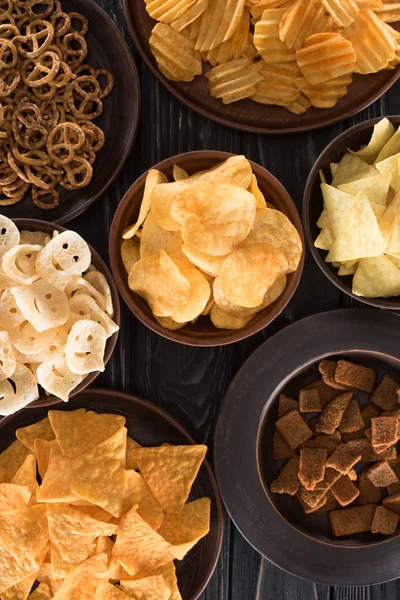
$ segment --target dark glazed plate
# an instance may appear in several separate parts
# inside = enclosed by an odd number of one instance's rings
[[[228,389],[221,408],[215,433],[214,452],[216,474],[221,494],[228,512],[242,534],[255,549],[276,565],[297,576],[330,585],[372,585],[398,578],[399,535],[383,538],[366,534],[349,538],[333,538],[326,517],[304,515],[297,507],[295,499],[269,494],[268,487],[281,465],[272,461],[272,433],[276,412],[275,399],[282,390],[290,393],[317,378],[317,362],[326,357],[343,357],[377,369],[380,374],[387,373],[400,379],[400,319],[396,314],[363,309],[347,309],[318,314],[294,323],[266,341],[243,365]]]
[[[104,101],[103,114],[93,122],[104,130],[105,144],[96,157],[93,167],[93,176],[89,185],[81,189],[69,191],[58,186],[60,197],[60,203],[54,210],[42,210],[34,204],[29,193],[18,203],[11,206],[0,207],[0,212],[10,218],[33,218],[46,220],[58,223],[64,223],[76,217],[88,208],[108,187],[117,176],[127,157],[134,141],[139,121],[140,105],[140,84],[135,64],[127,43],[110,17],[92,0],[62,0],[63,7],[66,12],[80,12],[88,19],[89,29],[86,39],[88,47],[87,62],[94,67],[107,69],[114,75],[115,83],[113,91]]]
[[[152,403],[136,396],[112,390],[97,388],[90,388],[79,394],[68,404],[61,402],[51,408],[59,410],[73,410],[83,407],[101,413],[116,413],[125,416],[128,434],[145,446],[159,445],[163,443],[178,444],[194,444],[195,442],[182,426],[170,415]],[[223,536],[223,509],[214,475],[206,460],[201,467],[192,489],[190,500],[206,496],[211,499],[211,515],[210,532],[188,554],[183,561],[177,561],[177,573],[179,587],[184,600],[196,600],[204,590],[215,568],[220,552]],[[17,428],[29,425],[44,418],[49,410],[45,408],[37,408],[28,411],[23,410],[0,421],[0,452],[6,449],[15,439],[15,432]]]
[[[178,100],[201,115],[226,126],[249,132],[282,134],[312,130],[329,125],[349,117],[364,109],[382,95],[396,82],[400,75],[400,68],[369,75],[355,75],[347,95],[338,101],[335,107],[328,109],[311,108],[303,115],[294,115],[282,107],[261,105],[250,100],[244,100],[227,105],[209,95],[204,74],[211,67],[204,65],[203,74],[197,77],[191,82],[174,82],[167,79],[158,69],[157,64],[149,48],[149,38],[156,21],[150,18],[145,9],[145,0],[123,0],[126,17],[135,46],[150,69],[159,80]]]

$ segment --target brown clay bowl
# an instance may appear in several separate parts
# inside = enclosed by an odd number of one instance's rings
[[[95,249],[89,245],[92,257],[92,263],[98,270],[104,274],[110,287],[114,311],[113,321],[120,326],[120,305],[118,292],[113,278],[109,268]],[[31,219],[15,218],[14,222],[20,230],[42,231],[51,234],[54,230],[62,232],[67,230],[64,226],[35,219]],[[47,396],[43,389],[39,388],[40,394],[39,399],[30,404],[25,408],[33,408],[50,406],[59,403],[60,399],[53,396]],[[70,394],[70,398],[81,392],[96,379],[100,372],[96,371],[89,374]],[[106,365],[111,356],[117,341],[118,335],[117,331],[107,340],[104,358],[104,364]]]
[[[287,286],[282,295],[272,304],[260,312],[241,330],[232,331],[215,328],[208,317],[201,317],[193,324],[188,324],[180,330],[170,331],[162,327],[152,314],[146,302],[128,288],[128,277],[120,256],[120,246],[124,229],[136,220],[142,198],[147,171],[127,190],[117,209],[111,226],[109,242],[109,252],[111,268],[120,293],[131,312],[150,329],[171,340],[191,346],[220,346],[242,340],[259,331],[271,323],[283,310],[291,298],[299,284],[304,264],[304,251],[297,272],[289,274]],[[268,201],[287,216],[296,227],[304,244],[302,227],[298,212],[290,196],[283,186],[264,168],[250,160],[253,171],[257,178],[259,186]],[[220,151],[193,151],[171,157],[151,167],[163,171],[172,181],[172,168],[175,163],[186,170],[189,174],[209,168],[229,158],[232,154]]]
[[[329,184],[332,179],[329,166],[331,162],[338,162],[342,157],[348,148],[356,151],[363,145],[367,144],[370,139],[374,125],[380,121],[382,117],[378,117],[358,124],[344,132],[334,139],[319,156],[311,171],[306,184],[303,200],[303,222],[305,235],[309,249],[319,267],[332,283],[342,291],[357,301],[370,306],[392,310],[400,310],[400,296],[389,298],[368,298],[355,295],[352,291],[352,276],[339,277],[338,272],[330,263],[324,262],[328,253],[315,247],[314,242],[320,231],[316,224],[323,209],[323,199],[320,187],[320,180],[319,171],[322,170]],[[396,128],[400,125],[400,116],[389,116],[388,118]]]

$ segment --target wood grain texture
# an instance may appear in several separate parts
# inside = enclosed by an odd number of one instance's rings
[[[135,319],[122,303],[121,330],[118,344],[105,372],[96,380],[96,384],[135,393],[155,402],[170,412],[190,431],[197,441],[211,444],[216,414],[225,389],[240,365],[263,340],[287,325],[310,314],[342,307],[358,306],[357,302],[341,294],[322,274],[308,253],[301,283],[294,297],[279,318],[265,330],[245,341],[222,348],[189,348],[168,341],[151,332]],[[225,128],[203,118],[180,105],[155,79],[134,51],[141,81],[142,114],[137,141],[118,179],[101,198],[81,217],[68,225],[80,233],[107,259],[108,233],[115,209],[130,184],[147,169],[164,158],[185,151],[201,149],[215,149],[244,154],[270,170],[288,190],[300,211],[304,186],[310,169],[318,155],[335,136],[352,125],[368,118],[399,113],[400,81],[381,99],[356,117],[334,126],[306,134],[270,137],[243,133]],[[208,587],[202,596],[202,600],[393,600],[400,597],[400,585],[398,581],[368,588],[334,588],[315,584],[295,578],[260,557],[243,538],[227,517],[223,551],[216,571]],[[98,3],[108,12],[126,36],[132,48],[119,0],[102,0]]]

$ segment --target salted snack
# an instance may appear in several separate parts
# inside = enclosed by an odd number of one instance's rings
[[[375,534],[390,535],[396,533],[400,512],[400,461],[397,457],[396,445],[400,438],[400,401],[397,401],[400,384],[391,376],[385,373],[381,379],[374,369],[346,360],[324,360],[317,365],[322,377],[298,391],[299,401],[280,393],[272,443],[272,453],[274,460],[283,461],[283,467],[278,477],[271,482],[270,488],[272,493],[295,495],[305,513],[322,515],[328,513],[332,534],[337,537],[349,536],[368,531]],[[324,405],[316,403],[316,394],[310,397],[310,391],[318,392],[319,399],[324,398]],[[343,391],[341,385],[345,385],[353,391]],[[326,386],[334,393],[330,396],[325,391]],[[308,410],[312,405],[313,411]]]
[[[2,5],[0,35],[0,207],[16,204],[30,192],[33,201],[40,209],[51,210],[59,204],[58,186],[68,190],[79,190],[91,182],[96,154],[104,144],[104,134],[101,128],[93,123],[103,112],[103,101],[113,89],[114,81],[112,74],[104,69],[96,69],[85,62],[88,52],[86,40],[89,24],[85,16],[75,12],[65,12],[60,1],[6,0]]]
[[[93,371],[104,371],[104,356],[107,339],[118,331],[119,327],[113,320],[113,307],[110,289],[104,274],[96,270],[91,261],[90,248],[80,235],[72,231],[58,232],[54,231],[52,236],[40,231],[18,230],[14,222],[0,214],[0,415],[11,414],[39,398],[39,388],[67,402],[71,391]]]
[[[305,113],[311,106],[322,109],[334,107],[339,99],[346,95],[354,75],[375,73],[385,69],[395,69],[399,62],[398,42],[400,35],[390,24],[400,20],[399,3],[390,4],[379,0],[367,3],[350,0],[250,0],[195,0],[182,2],[178,0],[144,0],[149,15],[158,22],[152,30],[149,44],[161,74],[173,81],[191,81],[204,70],[210,95],[228,104],[247,98],[264,105],[278,105],[297,115]]]
[[[242,329],[257,313],[273,303],[285,290],[288,274],[297,270],[302,254],[302,242],[297,230],[286,216],[267,202],[259,188],[249,162],[244,156],[233,156],[209,170],[197,172],[189,176],[183,169],[175,165],[173,170],[174,182],[169,182],[164,174],[154,168],[148,172],[137,222],[128,227],[124,232],[120,249],[121,257],[127,272],[129,288],[146,300],[154,316],[164,328],[174,330],[194,322],[201,316],[209,316],[215,328]]]
[[[210,529],[210,498],[187,500],[207,450],[203,445],[143,447],[128,435],[125,417],[115,414],[99,414],[82,408],[72,411],[51,410],[43,420],[16,430],[17,439],[0,455],[0,520],[4,541],[0,558],[0,594],[2,598],[53,598],[57,600],[72,600],[83,597],[97,600],[126,599],[183,600],[179,591],[174,561],[181,560]]]
[[[317,223],[321,230],[314,243],[315,247],[327,252],[325,260],[338,270],[338,275],[352,277],[352,290],[355,295],[372,298],[400,296],[400,186],[399,173],[400,145],[400,129],[395,129],[388,119],[384,118],[374,126],[373,133],[368,144],[358,150],[348,149],[339,162],[330,164],[331,184],[327,182],[328,173],[321,173],[322,182],[323,210]]]

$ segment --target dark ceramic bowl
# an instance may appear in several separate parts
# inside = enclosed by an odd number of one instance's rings
[[[120,323],[120,305],[118,292],[113,278],[109,268],[95,249],[89,245],[92,257],[92,263],[98,271],[104,274],[110,288],[114,310],[113,320],[119,327]],[[68,230],[60,225],[34,219],[26,219],[18,218],[13,220],[19,230],[42,231],[51,235],[54,230],[61,232]],[[33,408],[50,406],[60,402],[60,399],[53,396],[49,396],[39,387],[40,393],[39,399],[30,404],[27,408]],[[89,374],[70,394],[70,398],[74,396],[82,391],[96,379],[100,372],[96,371]],[[118,335],[118,331],[107,339],[104,358],[104,364],[106,365],[111,356],[117,341]]]
[[[400,310],[400,296],[389,298],[368,298],[355,295],[352,291],[352,276],[339,276],[338,271],[330,263],[324,262],[328,253],[315,247],[314,242],[320,231],[316,224],[323,209],[323,199],[320,187],[320,169],[324,174],[328,184],[332,179],[329,166],[331,162],[338,162],[342,157],[348,148],[355,150],[368,143],[371,137],[374,125],[383,118],[379,117],[361,123],[345,131],[332,141],[319,156],[311,171],[306,184],[303,201],[303,222],[305,235],[308,246],[318,266],[331,282],[342,291],[359,302],[375,307],[396,310]],[[400,116],[389,116],[388,118],[396,128],[400,125]]]
[[[132,313],[148,327],[152,330],[167,338],[180,343],[193,346],[219,346],[242,340],[259,331],[268,325],[280,314],[291,298],[299,284],[304,264],[304,251],[296,272],[289,274],[286,288],[280,297],[272,304],[258,313],[243,329],[234,331],[215,328],[208,317],[201,317],[193,324],[188,324],[180,330],[170,331],[162,327],[152,314],[146,302],[131,290],[128,285],[128,277],[120,255],[120,248],[123,232],[127,226],[135,222],[140,208],[147,171],[129,188],[118,207],[111,226],[109,244],[109,251],[111,268],[120,293]],[[253,171],[257,178],[259,187],[268,201],[287,216],[296,227],[304,244],[302,227],[298,212],[291,198],[285,189],[266,169],[250,161]],[[175,163],[186,170],[189,174],[212,167],[234,155],[219,151],[193,151],[168,158],[153,167],[162,171],[172,180],[172,168]]]

